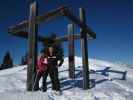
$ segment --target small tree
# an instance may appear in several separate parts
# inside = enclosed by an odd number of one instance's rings
[[[9,52],[6,52],[6,53],[3,59],[2,69],[10,68],[13,67],[13,59],[11,57]]]

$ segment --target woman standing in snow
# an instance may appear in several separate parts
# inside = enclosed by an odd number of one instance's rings
[[[41,50],[41,53],[39,57],[38,58],[36,70],[36,76],[35,81],[33,87],[34,91],[40,90],[39,89],[39,81],[41,77],[44,77],[45,73],[47,69],[47,56],[45,50]],[[44,86],[43,83],[42,86]],[[43,79],[44,79],[45,78],[43,78]]]

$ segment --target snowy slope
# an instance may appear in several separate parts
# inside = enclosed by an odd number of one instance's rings
[[[82,87],[82,60],[80,57],[75,57],[76,63],[76,79],[73,80],[68,78],[68,58],[65,58],[64,64],[59,69],[59,74],[63,95],[59,96],[52,95],[51,90],[51,84],[49,78],[48,79],[48,92],[44,93],[40,91],[36,92],[27,92],[25,91],[26,81],[26,70],[27,66],[20,66],[0,71],[0,100],[132,100],[133,96],[133,70],[133,66],[129,66],[125,64],[115,63],[110,62],[101,60],[94,59],[90,59],[89,61],[90,67],[91,84],[92,88],[89,90],[83,90]]]

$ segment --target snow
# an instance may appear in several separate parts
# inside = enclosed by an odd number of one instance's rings
[[[27,66],[20,66],[0,71],[0,100],[132,100],[133,96],[133,70],[133,66],[125,64],[119,63],[114,63],[102,60],[94,59],[89,59],[90,70],[90,74],[91,84],[92,88],[88,90],[83,90],[82,87],[82,79],[83,81],[82,72],[82,59],[79,57],[75,57],[76,67],[76,73],[75,71],[76,77],[77,78],[73,79],[68,78],[68,58],[65,58],[64,61],[63,65],[59,68],[59,76],[61,84],[61,88],[63,92],[62,96],[58,96],[53,94],[52,95],[51,84],[49,77],[47,81],[48,83],[48,91],[44,93],[44,92],[39,91],[35,92],[27,92],[26,89],[26,72]]]

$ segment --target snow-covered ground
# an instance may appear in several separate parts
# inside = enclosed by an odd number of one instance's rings
[[[26,92],[26,70],[27,66],[20,66],[0,71],[0,100],[132,100],[133,96],[133,66],[131,66],[124,64],[118,63],[114,63],[106,61],[94,59],[90,59],[89,62],[91,71],[90,72],[91,80],[91,84],[92,88],[89,90],[83,90],[82,87],[82,60],[80,57],[75,57],[76,63],[76,78],[73,80],[68,78],[68,58],[65,58],[64,64],[60,67],[59,68],[59,75],[61,84],[61,88],[63,92],[64,93],[60,96],[54,95],[51,93],[51,85],[49,77],[48,80],[48,92],[44,93],[40,91],[36,92]]]

